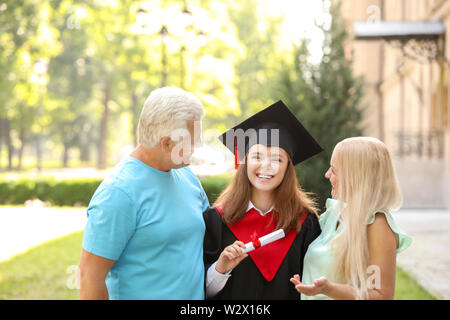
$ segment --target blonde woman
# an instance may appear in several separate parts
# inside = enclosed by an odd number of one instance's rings
[[[332,199],[328,199],[326,203],[327,211],[320,216],[321,235],[310,244],[304,259],[304,267],[301,280],[298,274],[290,279],[303,299],[393,299],[395,290],[396,254],[407,248],[412,240],[398,228],[390,212],[399,209],[402,203],[402,197],[389,152],[384,143],[375,138],[363,137],[356,137],[343,140],[337,144],[333,152],[329,169],[325,175],[332,185]]]

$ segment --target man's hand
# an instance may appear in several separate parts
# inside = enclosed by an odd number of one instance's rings
[[[114,264],[115,260],[107,259],[93,254],[82,249],[80,264],[80,287],[79,294],[81,300],[107,300],[109,297],[105,281],[107,274]]]

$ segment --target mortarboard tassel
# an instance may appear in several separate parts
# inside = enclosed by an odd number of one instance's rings
[[[239,156],[237,148],[237,138],[235,135],[234,140],[234,147],[235,163],[235,169],[237,170],[239,167]]]

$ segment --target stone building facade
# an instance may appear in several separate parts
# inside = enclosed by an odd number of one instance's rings
[[[365,77],[367,87],[364,103],[367,107],[365,118],[365,134],[379,138],[387,144],[393,156],[404,197],[404,208],[450,208],[450,81],[450,1],[446,0],[341,0],[341,10],[349,35],[346,45],[346,54],[352,59],[355,73]],[[432,41],[424,41],[417,36],[402,41],[383,38],[367,40],[360,40],[355,32],[355,22],[375,23],[388,21],[406,22],[436,22],[444,26],[446,31]]]

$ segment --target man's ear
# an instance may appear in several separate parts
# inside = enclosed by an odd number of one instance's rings
[[[162,138],[161,137],[160,143],[159,145],[162,151],[166,153],[168,152],[170,153],[173,147],[174,143],[171,139],[171,138],[166,136]]]

